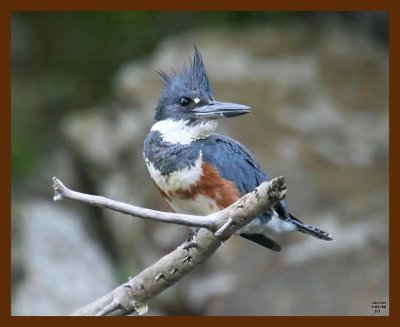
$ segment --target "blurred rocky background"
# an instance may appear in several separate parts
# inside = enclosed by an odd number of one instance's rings
[[[142,143],[150,127],[162,83],[154,70],[178,71],[193,52],[193,42],[201,49],[217,99],[251,105],[252,114],[220,122],[219,130],[239,140],[251,150],[271,177],[284,175],[287,181],[289,206],[300,219],[332,232],[335,242],[325,242],[297,233],[276,238],[282,245],[282,253],[274,253],[240,238],[231,238],[209,261],[149,303],[149,315],[375,315],[372,301],[389,301],[388,267],[388,15],[383,12],[118,12],[15,12],[12,21],[12,315],[66,315],[109,291],[178,246],[187,236],[189,228],[143,220],[69,201],[54,203],[51,177],[56,176],[73,189],[160,210],[168,210],[149,177],[142,158]],[[384,308],[379,314],[389,314]]]

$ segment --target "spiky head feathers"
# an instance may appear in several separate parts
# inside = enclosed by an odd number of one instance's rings
[[[161,77],[164,83],[164,89],[160,100],[164,98],[187,94],[188,96],[205,97],[212,97],[213,93],[201,55],[198,49],[195,46],[195,52],[193,57],[190,61],[189,67],[186,63],[181,72],[172,76],[167,75],[164,71],[156,71]]]

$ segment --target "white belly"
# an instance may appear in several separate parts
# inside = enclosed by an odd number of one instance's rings
[[[200,194],[199,194],[193,199],[185,199],[175,198],[168,202],[170,206],[176,213],[182,213],[205,216],[220,210],[216,202],[212,199]]]

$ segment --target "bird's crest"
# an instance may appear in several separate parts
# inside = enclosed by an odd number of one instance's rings
[[[195,52],[193,58],[190,58],[190,63],[189,67],[186,63],[180,73],[175,73],[171,76],[162,71],[156,71],[161,77],[164,83],[165,88],[164,91],[166,92],[174,90],[182,90],[191,91],[195,93],[204,92],[210,95],[213,93],[211,87],[206,70],[206,68],[203,62],[202,57],[199,51],[196,46],[194,46]]]

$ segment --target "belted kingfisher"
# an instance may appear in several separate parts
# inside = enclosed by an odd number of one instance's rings
[[[232,138],[214,133],[220,118],[239,116],[250,112],[250,107],[238,103],[216,102],[201,55],[195,45],[195,52],[188,67],[186,64],[181,72],[170,76],[158,70],[164,84],[164,89],[158,102],[154,123],[144,142],[144,158],[150,174],[161,194],[174,212],[198,215],[207,215],[225,208],[233,203],[243,195],[252,191],[263,182],[269,179],[250,152],[241,144]],[[289,213],[286,203],[282,199],[274,208],[259,215],[251,222],[237,231],[239,235],[274,251],[280,251],[280,245],[266,236],[275,233],[299,231],[323,240],[333,240],[330,234],[313,226],[306,225]]]

